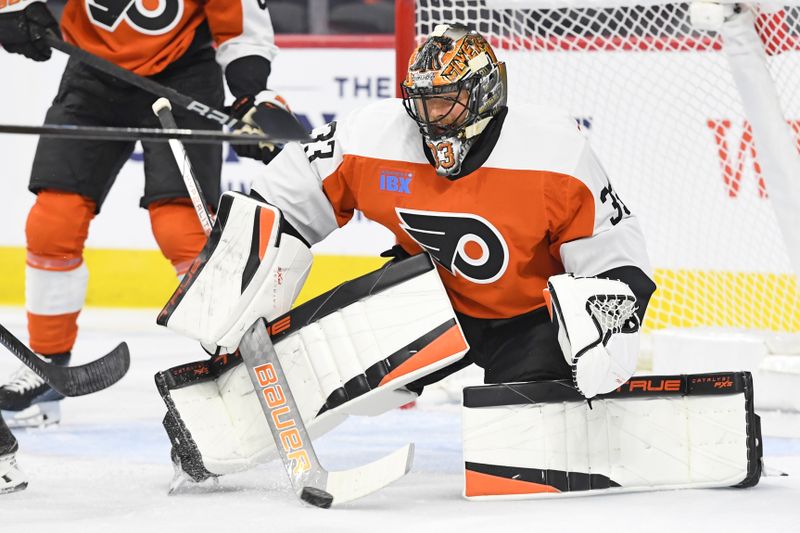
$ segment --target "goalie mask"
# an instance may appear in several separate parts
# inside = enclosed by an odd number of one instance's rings
[[[402,85],[403,99],[406,111],[416,122],[434,159],[437,174],[455,180],[469,150],[491,119],[506,103],[507,97],[505,64],[498,61],[489,43],[479,34],[460,25],[439,25],[411,56],[407,76]]]

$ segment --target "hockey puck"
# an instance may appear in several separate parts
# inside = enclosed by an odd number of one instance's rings
[[[331,507],[333,500],[333,496],[329,493],[323,490],[313,487],[306,486],[301,490],[300,499],[310,504],[317,507],[326,509]]]

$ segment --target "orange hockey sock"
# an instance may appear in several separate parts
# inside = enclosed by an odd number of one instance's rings
[[[82,254],[90,223],[95,214],[95,203],[91,200],[74,193],[52,190],[44,190],[39,192],[35,203],[29,213],[26,225],[27,253],[26,258],[26,304],[31,348],[42,355],[70,352],[77,335],[77,318],[84,303],[88,278],[88,273],[83,262]]]
[[[148,206],[153,234],[163,254],[172,264],[179,276],[183,275],[189,268],[192,262],[202,249],[206,242],[206,238],[191,202],[189,199],[180,198],[157,201]]]

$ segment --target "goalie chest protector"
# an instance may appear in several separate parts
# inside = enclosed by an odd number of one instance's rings
[[[527,498],[558,495],[736,486],[747,487],[757,484],[761,471],[762,450],[759,418],[753,410],[752,376],[748,371],[709,374],[635,377],[615,391],[587,401],[566,381],[550,381],[469,387],[464,390],[463,413],[463,432],[465,471],[465,497],[472,499],[495,498]]]

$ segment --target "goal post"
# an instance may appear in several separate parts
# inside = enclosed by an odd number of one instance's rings
[[[658,286],[644,323],[645,329],[722,327],[784,333],[800,332],[800,293],[796,279],[800,269],[800,1],[743,5],[743,12],[732,4],[613,0],[396,0],[397,80],[402,80],[412,48],[439,23],[461,22],[485,35],[508,66],[509,108],[524,102],[556,106],[573,116],[588,136],[620,195],[641,220]]]

